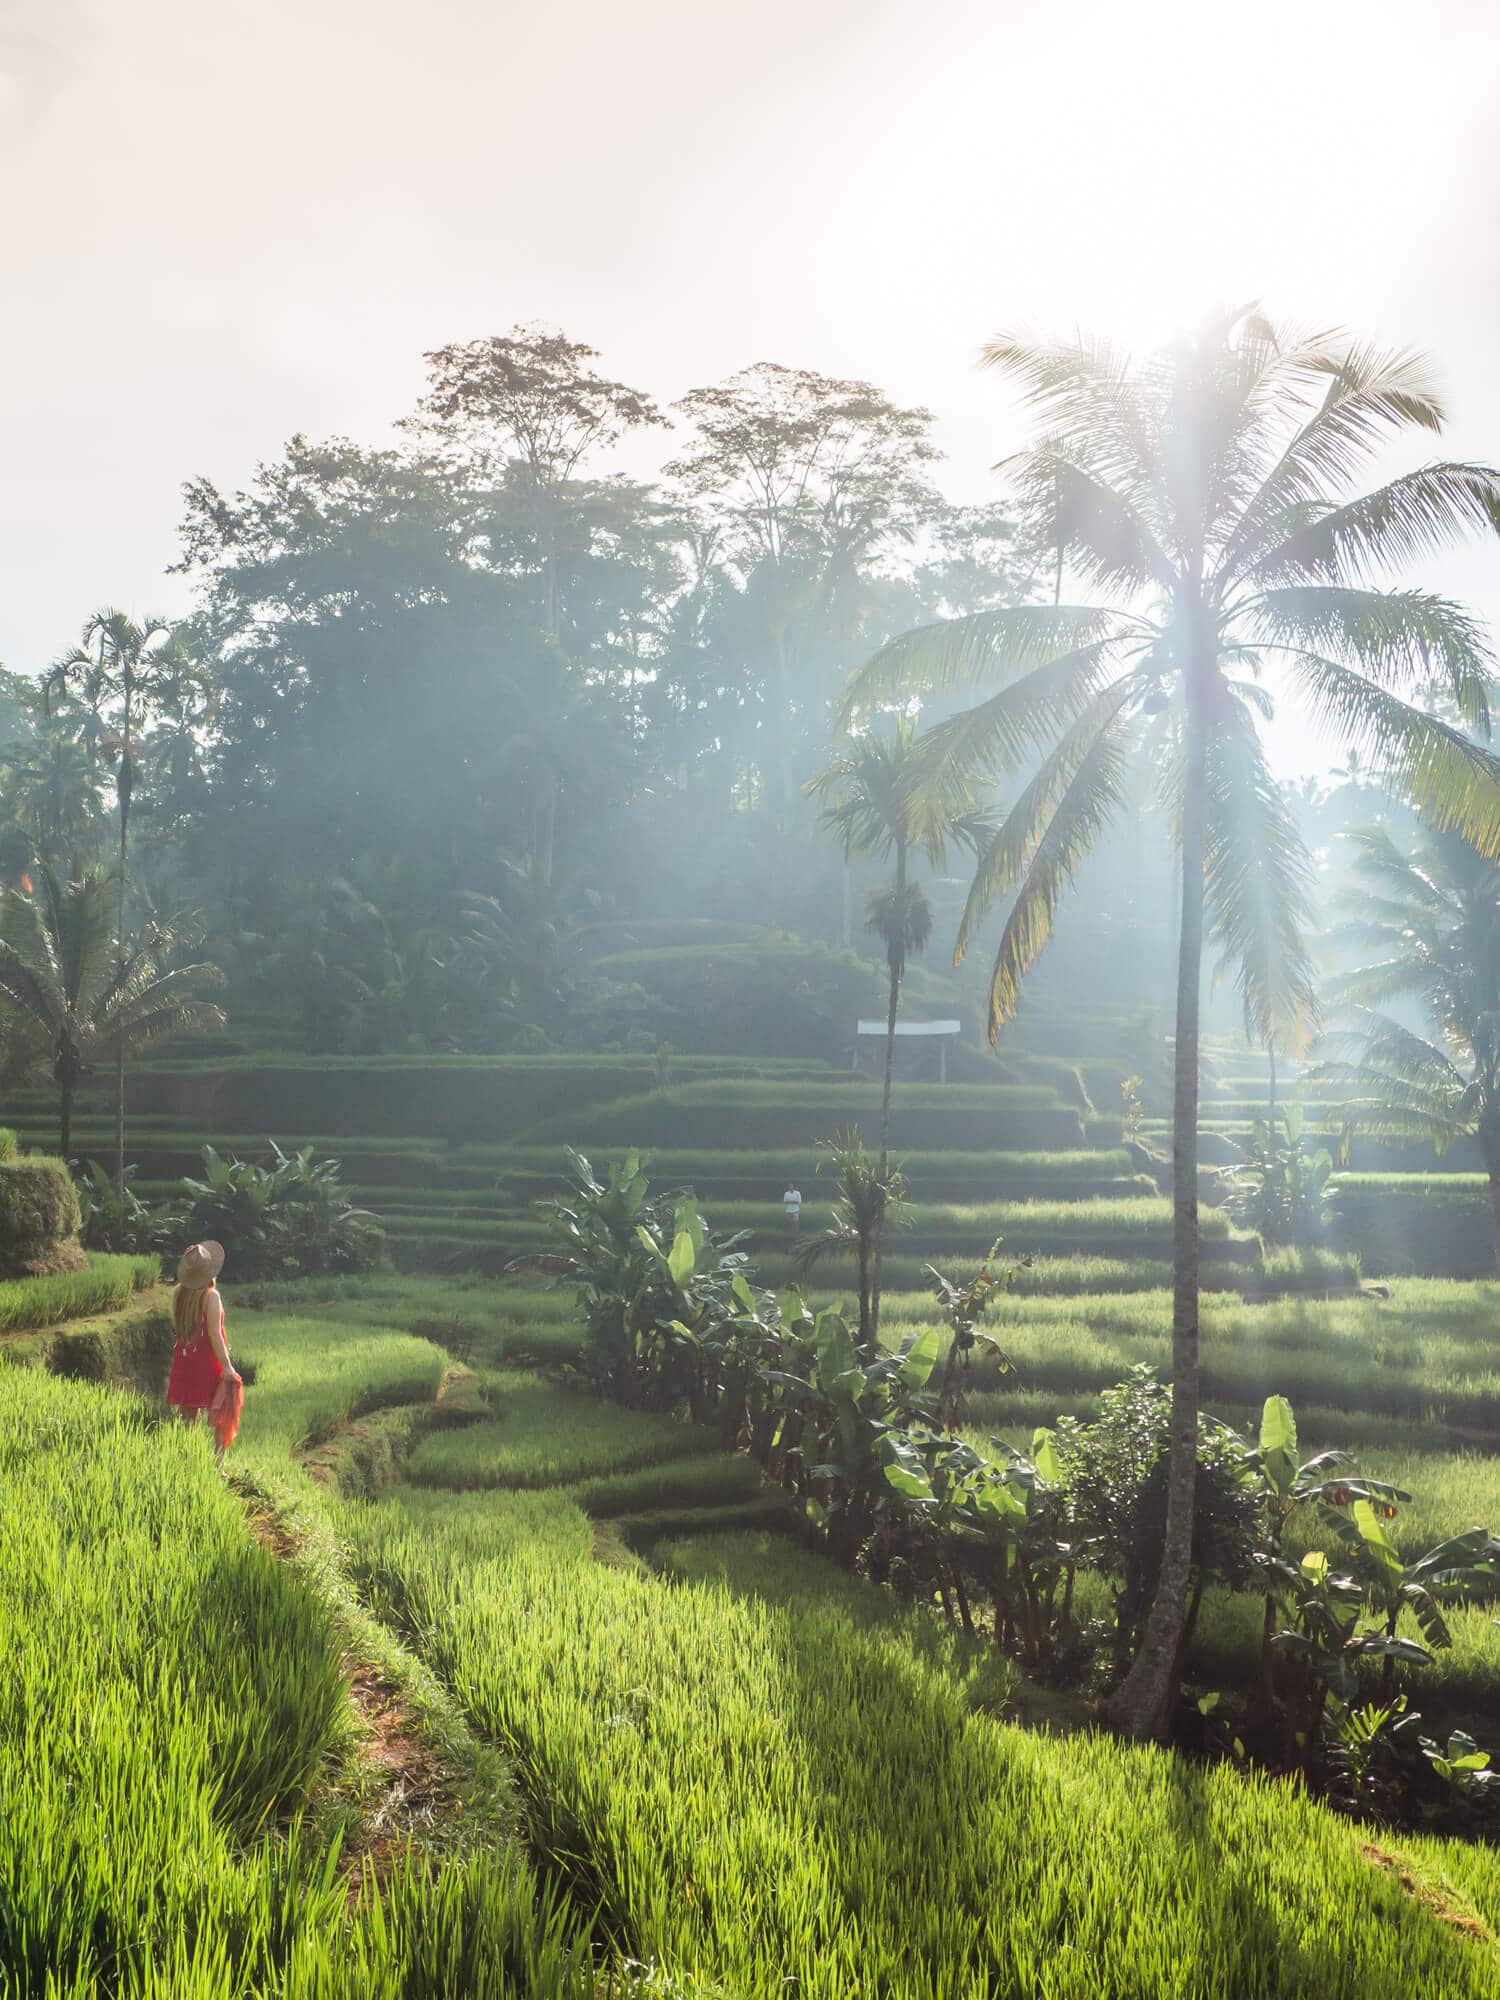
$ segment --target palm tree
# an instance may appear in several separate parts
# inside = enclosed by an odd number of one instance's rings
[[[1494,1231],[1493,1256],[1500,1276],[1500,868],[1455,834],[1425,829],[1410,852],[1402,852],[1385,827],[1352,832],[1353,867],[1361,892],[1346,899],[1351,920],[1335,935],[1368,955],[1365,964],[1333,981],[1332,997],[1349,1010],[1349,1024],[1323,1036],[1328,1057],[1309,1070],[1312,1078],[1351,1085],[1354,1095],[1341,1107],[1346,1134],[1362,1129],[1379,1137],[1428,1143],[1442,1150],[1460,1138],[1476,1138],[1488,1179]],[[1427,1018],[1430,1038],[1380,1009],[1399,1001],[1416,1002]]]
[[[92,847],[101,815],[96,764],[89,748],[77,734],[51,724],[12,742],[0,757],[0,766],[4,771],[4,814],[18,837],[31,850],[26,858],[60,864],[65,857]]]
[[[114,872],[88,868],[69,881],[44,864],[35,895],[0,891],[0,999],[14,1015],[10,1038],[36,1036],[59,1092],[61,1155],[70,1155],[73,1105],[77,1088],[106,1046],[135,1053],[172,1034],[224,1025],[222,1009],[201,999],[203,989],[222,982],[217,968],[200,963],[171,968],[168,963],[183,941],[178,926],[160,922],[120,961],[112,949]]]
[[[1367,580],[1473,529],[1500,530],[1500,475],[1484,466],[1434,461],[1360,495],[1354,482],[1394,433],[1441,430],[1444,415],[1420,359],[1357,348],[1340,336],[1289,337],[1244,312],[1142,364],[1085,341],[1056,346],[997,339],[984,358],[1017,376],[1043,427],[1035,444],[1010,464],[1025,511],[1099,601],[996,609],[917,630],[888,643],[850,682],[845,716],[973,681],[993,683],[989,698],[928,732],[927,790],[998,765],[1034,772],[979,864],[957,941],[960,958],[993,900],[1013,896],[991,975],[991,1035],[1015,1011],[1021,980],[1050,936],[1056,901],[1125,798],[1127,773],[1153,717],[1166,726],[1156,767],[1182,851],[1174,1078],[1173,1406],[1167,1519],[1160,1582],[1141,1645],[1109,1711],[1120,1728],[1142,1737],[1168,1732],[1190,1576],[1199,1397],[1197,1152],[1200,987],[1206,920],[1226,947],[1259,1038],[1299,1046],[1315,1001],[1302,935],[1309,860],[1265,759],[1258,726],[1271,707],[1258,675],[1276,663],[1321,726],[1375,757],[1389,786],[1490,853],[1500,850],[1500,765],[1461,731],[1419,711],[1406,696],[1439,677],[1471,727],[1487,734],[1490,653],[1462,607],[1423,590],[1374,588]]]
[[[909,879],[908,865],[914,849],[936,866],[943,865],[949,843],[965,845],[978,853],[994,835],[994,821],[978,806],[975,782],[966,777],[932,795],[920,790],[922,747],[911,720],[899,716],[888,734],[865,729],[852,737],[847,749],[803,788],[807,794],[825,800],[821,821],[841,838],[846,862],[856,854],[896,860],[893,882],[870,894],[866,927],[880,937],[885,948],[888,971],[888,1001],[880,1127],[878,1175],[887,1176],[895,1041],[902,982],[909,957],[921,955],[930,940],[934,916],[923,888]],[[875,1231],[870,1319],[872,1340],[878,1333],[880,1302],[880,1229]]]
[[[126,963],[126,906],[129,865],[129,819],[136,773],[136,734],[152,704],[180,697],[182,689],[196,678],[183,636],[160,617],[137,623],[121,610],[105,607],[87,621],[79,646],[53,664],[48,685],[79,696],[89,711],[97,732],[98,750],[115,762],[119,826],[119,860],[115,878],[117,899],[116,928],[117,977],[123,982]],[[116,1050],[116,1182],[121,1201],[125,1191],[125,1046],[122,1038]],[[119,727],[105,726],[112,719]]]
[[[879,1246],[887,1224],[900,1228],[909,1223],[908,1185],[899,1164],[873,1163],[857,1128],[839,1132],[823,1143],[835,1175],[837,1188],[830,1227],[821,1234],[803,1239],[793,1254],[799,1280],[809,1274],[818,1262],[829,1255],[850,1254],[854,1257],[857,1284],[859,1342],[863,1360],[873,1359],[878,1351],[877,1328]]]

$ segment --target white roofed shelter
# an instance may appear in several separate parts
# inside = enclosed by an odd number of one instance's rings
[[[961,1032],[961,1022],[957,1019],[941,1019],[929,1021],[898,1020],[895,1027],[896,1038],[936,1038],[938,1043],[939,1081],[946,1083],[946,1051],[949,1038],[957,1037]],[[859,1041],[867,1039],[884,1042],[888,1031],[885,1019],[858,1019],[852,1065],[857,1070],[859,1066]]]

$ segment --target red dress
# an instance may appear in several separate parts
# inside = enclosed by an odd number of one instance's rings
[[[206,1410],[215,1396],[224,1372],[207,1331],[207,1290],[205,1293],[193,1339],[186,1343],[180,1338],[175,1342],[166,1398],[168,1405],[196,1411]]]

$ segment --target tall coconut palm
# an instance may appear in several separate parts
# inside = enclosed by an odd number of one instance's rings
[[[1190,1576],[1199,1397],[1197,1151],[1201,971],[1206,921],[1234,960],[1255,1030],[1288,1051],[1300,1043],[1315,997],[1301,937],[1308,857],[1267,766],[1258,728],[1270,705],[1257,676],[1277,665],[1316,723],[1374,758],[1387,784],[1488,853],[1500,852],[1500,766],[1464,732],[1419,711],[1406,697],[1438,677],[1474,731],[1488,734],[1491,655],[1471,616],[1444,597],[1370,582],[1468,530],[1500,531],[1500,475],[1486,466],[1434,461],[1360,494],[1356,480],[1396,434],[1440,431],[1444,413],[1418,357],[1379,354],[1334,335],[1287,337],[1253,313],[1225,317],[1155,358],[1136,362],[1101,345],[994,341],[985,358],[1016,376],[1042,427],[1036,442],[1009,465],[1025,510],[1096,602],[998,609],[920,629],[890,642],[851,681],[844,713],[862,715],[918,692],[988,681],[996,691],[928,733],[927,788],[993,767],[1031,768],[1031,779],[980,860],[957,942],[960,957],[993,901],[1011,898],[991,979],[991,1033],[1015,1010],[1022,977],[1050,936],[1057,899],[1123,803],[1130,760],[1147,739],[1182,850],[1173,1115],[1174,1204],[1173,1404],[1167,1520],[1159,1587],[1140,1648],[1109,1712],[1128,1734],[1159,1737],[1169,1730]]]
[[[10,1039],[35,1037],[59,1092],[60,1152],[66,1160],[71,1152],[73,1106],[77,1088],[104,1050],[139,1052],[168,1035],[224,1025],[221,1008],[202,999],[205,990],[222,982],[217,968],[201,963],[172,967],[170,961],[182,942],[177,926],[161,922],[120,961],[114,949],[114,872],[89,868],[70,880],[43,865],[34,894],[0,892],[0,999],[14,1017],[8,1025]]]
[[[889,731],[863,730],[853,735],[846,749],[803,789],[824,802],[822,822],[842,840],[846,862],[855,855],[895,860],[894,881],[870,894],[866,927],[880,937],[887,958],[888,997],[877,1177],[883,1185],[889,1172],[890,1121],[896,1033],[902,983],[909,958],[921,955],[930,940],[934,917],[923,888],[909,878],[909,860],[915,850],[940,867],[952,843],[980,852],[995,832],[993,819],[980,808],[975,780],[965,775],[933,791],[920,787],[922,747],[913,722],[898,716]],[[879,1334],[881,1231],[875,1233],[870,1313],[871,1339]]]
[[[1323,1036],[1324,1059],[1309,1069],[1310,1078],[1347,1085],[1352,1093],[1341,1108],[1346,1130],[1435,1145],[1440,1151],[1463,1137],[1477,1140],[1489,1183],[1495,1269],[1500,1276],[1500,867],[1453,833],[1425,830],[1410,851],[1402,851],[1387,829],[1378,826],[1349,834],[1358,891],[1346,900],[1348,919],[1336,936],[1366,956],[1364,964],[1332,982],[1331,997],[1348,1011],[1348,1022]],[[1425,1017],[1427,1035],[1381,1010],[1390,1003],[1415,1003]]]
[[[86,622],[79,646],[54,663],[49,683],[80,699],[91,715],[100,752],[115,764],[120,856],[115,876],[117,977],[123,980],[126,961],[126,906],[129,876],[129,820],[136,773],[136,739],[147,712],[170,690],[177,695],[195,672],[184,639],[162,618],[149,618],[139,624],[119,609],[104,608]],[[125,1045],[122,1038],[116,1051],[116,1176],[118,1196],[123,1200],[125,1188]]]

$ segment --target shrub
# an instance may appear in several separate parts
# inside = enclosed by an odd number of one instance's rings
[[[1115,1600],[1117,1656],[1121,1664],[1137,1646],[1157,1586],[1165,1529],[1172,1392],[1145,1364],[1100,1396],[1101,1416],[1088,1425],[1060,1418],[1053,1439],[1078,1538],[1090,1549],[1090,1561],[1112,1579]],[[1206,1582],[1242,1584],[1249,1578],[1257,1528],[1259,1495],[1240,1439],[1226,1426],[1206,1416],[1200,1420],[1193,1537],[1194,1598],[1189,1617],[1189,1635]]]
[[[86,1173],[77,1184],[84,1247],[90,1251],[130,1254],[157,1253],[169,1245],[175,1233],[175,1215],[170,1203],[148,1204],[129,1185],[139,1168],[127,1165],[122,1189],[98,1160],[90,1160]]]
[[[251,1162],[223,1158],[211,1147],[203,1148],[203,1179],[184,1178],[182,1204],[172,1212],[179,1236],[190,1241],[213,1239],[222,1242],[238,1276],[249,1278],[361,1271],[378,1265],[383,1251],[383,1230],[370,1212],[354,1206],[341,1186],[337,1161],[315,1161],[310,1147],[287,1155],[272,1141],[275,1166],[267,1170]]]
[[[0,1277],[15,1277],[78,1269],[83,1261],[78,1239],[81,1219],[77,1195],[65,1164],[58,1159],[36,1155],[0,1161]]]
[[[18,1153],[18,1142],[16,1133],[13,1129],[0,1127],[0,1164],[14,1160]]]

